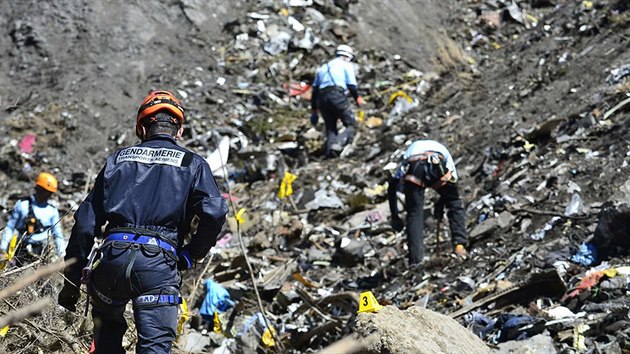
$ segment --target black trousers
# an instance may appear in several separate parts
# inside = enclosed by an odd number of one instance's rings
[[[319,105],[321,113],[325,123],[326,135],[325,156],[330,157],[333,152],[340,153],[343,146],[352,142],[356,128],[356,121],[347,98],[343,93],[341,88],[333,88],[329,89],[323,89],[319,96]],[[337,122],[340,118],[345,128],[343,133],[339,134],[337,127]]]
[[[413,183],[406,181],[404,183],[405,204],[407,212],[407,238],[410,260],[411,263],[421,263],[424,256],[424,246],[423,242],[424,232],[424,199],[425,189]],[[453,244],[467,244],[468,236],[465,226],[465,212],[462,201],[459,195],[458,189],[456,183],[448,183],[436,190],[440,196],[440,200],[436,203],[446,206],[450,230]]]
[[[127,323],[123,315],[127,302],[132,301],[136,329],[138,339],[135,352],[144,354],[153,353],[171,353],[172,344],[176,337],[178,314],[178,304],[151,300],[157,295],[172,295],[175,299],[179,294],[180,278],[175,260],[166,256],[160,248],[149,249],[145,246],[127,244],[107,245],[103,249],[103,253],[100,264],[92,271],[89,287],[93,308],[95,354],[125,354],[122,344],[122,338],[127,329]]]

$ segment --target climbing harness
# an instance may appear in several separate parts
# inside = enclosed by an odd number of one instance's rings
[[[410,156],[407,160],[410,164],[408,172],[404,177],[405,181],[407,181],[417,185],[423,188],[428,188],[437,189],[445,185],[452,177],[452,173],[446,166],[446,160],[441,153],[432,151],[425,152]]]
[[[157,236],[151,236],[139,235],[131,233],[127,233],[117,232],[108,235],[105,240],[106,242],[113,241],[122,241],[124,242],[142,245],[152,245],[157,246],[167,251],[177,255],[176,248],[168,242],[164,241]]]

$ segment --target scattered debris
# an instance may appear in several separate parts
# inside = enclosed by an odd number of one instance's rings
[[[381,51],[361,46],[363,35],[358,28],[363,12],[375,8],[366,2],[303,0],[245,2],[232,13],[223,2],[187,0],[180,4],[154,3],[161,13],[183,12],[164,23],[121,5],[124,14],[147,24],[139,34],[114,36],[114,47],[100,48],[109,60],[67,72],[57,43],[67,42],[47,33],[64,33],[102,45],[92,34],[103,32],[70,16],[26,19],[28,2],[11,7],[4,61],[10,81],[0,101],[7,114],[0,137],[1,203],[5,215],[30,186],[29,180],[43,168],[61,176],[58,200],[65,230],[72,228],[72,213],[96,177],[95,166],[111,151],[135,141],[128,115],[129,99],[149,86],[171,86],[187,107],[186,129],[181,144],[205,156],[222,190],[234,206],[227,226],[212,252],[213,256],[184,277],[182,292],[185,296],[207,288],[188,303],[192,314],[184,335],[185,351],[228,353],[264,351],[313,352],[347,337],[346,345],[367,348],[369,352],[446,352],[487,353],[489,344],[502,352],[569,352],[587,349],[615,353],[630,350],[628,315],[630,169],[627,162],[628,58],[623,47],[628,27],[628,11],[622,2],[506,1],[450,2],[448,35],[427,32],[435,48],[417,48],[428,64],[422,66],[397,51],[402,24],[372,24],[391,38],[391,50]],[[386,196],[389,166],[419,136],[448,141],[457,157],[471,240],[469,259],[451,258],[431,212],[436,195],[427,192],[425,246],[430,257],[417,269],[407,263],[404,236],[390,228]],[[367,105],[358,112],[357,136],[339,160],[322,158],[324,134],[308,122],[310,87],[316,66],[344,41],[357,47],[357,73]],[[48,306],[37,319],[6,329],[0,351],[13,352],[32,346],[34,352],[87,352],[89,319]],[[49,278],[8,297],[1,310],[6,314],[58,291],[61,280]],[[155,23],[165,27],[180,26],[191,32],[174,43],[153,33]],[[5,286],[29,271],[8,266],[0,275]],[[359,313],[362,293],[370,291],[372,310]],[[144,43],[182,49],[155,52]],[[203,60],[181,56],[195,49],[202,53]],[[102,91],[94,85],[98,80],[112,82]],[[207,36],[216,22],[224,28]],[[126,62],[124,74],[112,63]],[[63,328],[75,338],[58,337]],[[132,347],[135,339],[130,335],[125,346]],[[168,60],[173,51],[181,61]],[[5,95],[10,91],[31,93]]]

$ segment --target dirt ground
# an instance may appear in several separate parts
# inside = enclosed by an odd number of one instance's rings
[[[64,232],[70,234],[72,210],[84,197],[106,156],[122,146],[137,143],[133,130],[136,108],[149,89],[173,89],[187,108],[185,144],[206,157],[218,144],[203,134],[215,129],[241,131],[251,144],[247,151],[232,140],[231,158],[238,167],[282,150],[284,164],[300,172],[299,193],[315,192],[327,177],[356,186],[354,191],[383,184],[387,177],[382,168],[407,139],[426,137],[444,142],[456,158],[470,232],[507,211],[513,216],[506,227],[472,237],[471,258],[461,264],[449,259],[429,270],[440,273],[435,289],[451,285],[464,275],[480,281],[511,255],[536,246],[538,251],[555,242],[569,242],[573,251],[594,232],[601,204],[611,200],[630,201],[623,187],[630,178],[628,163],[629,117],[624,107],[613,108],[628,97],[627,77],[613,77],[630,59],[627,49],[630,32],[630,15],[625,1],[518,1],[520,17],[508,11],[503,1],[409,0],[314,1],[314,7],[327,17],[331,28],[321,35],[322,41],[311,49],[291,48],[275,56],[261,51],[256,30],[259,13],[275,15],[286,7],[281,0],[254,1],[186,0],[170,1],[27,0],[0,1],[0,108],[2,116],[0,127],[0,205],[3,209],[3,226],[16,199],[31,192],[33,178],[42,170],[52,171],[61,181],[57,200],[64,217]],[[360,126],[354,153],[340,161],[325,160],[304,141],[309,134],[307,101],[277,103],[275,98],[286,93],[281,84],[290,80],[312,81],[313,69],[333,52],[334,44],[345,40],[356,48],[362,94],[368,98],[366,112],[390,122],[373,129]],[[411,68],[432,77],[428,91],[410,91],[420,104],[401,117],[387,116],[387,88],[408,82]],[[392,274],[377,284],[402,308],[414,304],[419,297],[392,290],[423,279],[403,276],[405,262],[391,262]],[[385,200],[382,195],[357,209],[311,211],[305,218],[311,225],[338,228],[354,213],[371,208]],[[542,244],[529,236],[565,210],[577,189],[583,202],[582,214],[549,231]],[[274,170],[236,190],[244,200],[256,201],[267,186],[275,186],[281,170]],[[61,329],[73,321],[64,313],[65,325],[50,319],[62,310],[55,309],[32,320],[39,327]],[[515,282],[533,272],[536,253],[508,276]],[[348,333],[346,328],[295,350],[315,350]],[[31,153],[21,152],[18,143],[30,133],[37,137]],[[29,339],[25,354],[50,345],[50,341]],[[284,153],[278,142],[298,141],[298,152]],[[457,309],[438,301],[428,308],[447,314]],[[235,38],[244,32],[250,34],[242,49]],[[309,19],[300,8],[292,9],[305,24]],[[55,295],[56,278],[43,293]],[[298,65],[288,70],[290,60],[298,58]],[[624,265],[628,259],[622,256],[614,261]],[[29,294],[21,294],[18,302],[27,301]],[[54,350],[68,350],[65,342]],[[433,233],[425,241],[433,243]],[[27,331],[34,338],[32,325]]]

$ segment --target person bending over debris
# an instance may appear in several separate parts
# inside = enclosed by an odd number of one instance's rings
[[[336,50],[336,58],[319,67],[314,80],[311,104],[312,108],[311,123],[316,126],[319,116],[317,112],[321,111],[326,129],[325,157],[329,157],[340,154],[344,145],[352,143],[355,131],[356,121],[348,100],[346,96],[348,90],[358,105],[364,105],[364,100],[358,93],[358,88],[353,66],[351,62],[354,56],[352,48],[346,45],[339,45]],[[338,134],[337,123],[339,117],[346,129],[342,134]]]
[[[58,257],[63,257],[65,247],[64,236],[61,229],[59,212],[56,206],[49,203],[49,199],[58,189],[58,181],[52,174],[44,172],[38,175],[35,184],[35,193],[29,197],[19,200],[15,205],[4,231],[0,245],[0,259],[5,260],[15,232],[17,239],[13,244],[18,246],[14,253],[20,262],[39,257],[43,254],[48,244],[48,236],[51,231],[53,236]]]
[[[121,149],[109,156],[96,179],[94,187],[75,213],[75,222],[67,249],[66,261],[77,257],[78,262],[67,266],[63,272],[67,278],[58,298],[59,305],[75,312],[79,294],[79,281],[86,283],[92,300],[94,325],[94,353],[126,353],[121,343],[127,326],[123,315],[127,302],[132,301],[137,335],[136,353],[170,353],[175,339],[178,313],[180,278],[178,271],[191,268],[196,260],[203,258],[214,244],[225,220],[227,205],[204,158],[176,144],[183,131],[184,111],[178,100],[168,91],[154,91],[147,96],[138,110],[135,134],[143,141],[137,145]],[[184,245],[184,237],[190,232],[192,219],[195,215],[199,217],[198,225],[188,244]],[[93,246],[95,237],[104,237],[103,244],[97,249],[95,258],[88,256]],[[100,228],[106,224],[103,236]]]
[[[434,213],[437,220],[442,220],[445,205],[448,210],[448,218],[452,239],[455,246],[454,252],[459,256],[467,256],[466,248],[468,236],[465,227],[465,213],[462,200],[460,198],[457,185],[458,175],[451,154],[445,146],[436,141],[430,140],[417,140],[408,147],[403,156],[403,160],[398,167],[389,183],[388,193],[392,227],[397,231],[402,231],[403,223],[398,214],[396,193],[402,179],[405,198],[405,205],[407,212],[407,239],[411,264],[418,264],[422,262],[424,254],[423,236],[424,222],[424,194],[426,188],[433,188],[440,196],[435,208]]]

